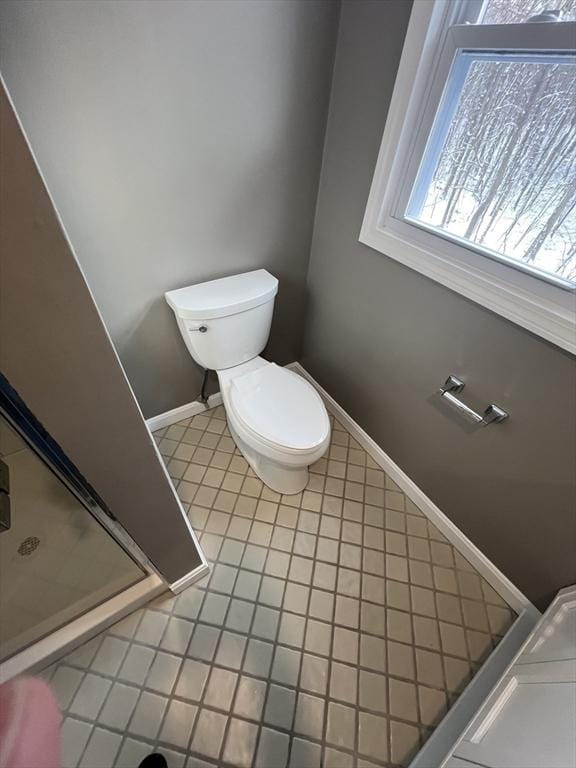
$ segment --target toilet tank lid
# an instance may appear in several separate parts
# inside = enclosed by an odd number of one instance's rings
[[[258,306],[273,299],[278,289],[278,280],[265,269],[260,269],[254,271],[197,284],[164,293],[165,299],[178,317],[186,319],[208,319],[226,316]]]

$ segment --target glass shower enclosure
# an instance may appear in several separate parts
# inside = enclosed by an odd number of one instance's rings
[[[105,522],[112,517],[104,504],[30,412],[5,380],[0,375],[0,663],[8,658],[149,575],[124,545],[114,538]]]

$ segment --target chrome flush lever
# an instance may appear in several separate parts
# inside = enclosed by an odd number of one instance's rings
[[[450,375],[443,386],[439,391],[440,395],[454,407],[464,416],[480,426],[486,426],[492,423],[498,423],[508,418],[509,414],[498,406],[494,404],[489,404],[482,415],[472,409],[455,395],[459,393],[464,389],[465,383],[454,376]]]

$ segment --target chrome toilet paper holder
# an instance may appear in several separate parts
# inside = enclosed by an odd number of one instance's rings
[[[509,417],[508,413],[494,403],[488,405],[483,414],[479,413],[470,407],[456,396],[464,389],[465,383],[453,375],[449,375],[444,384],[439,391],[440,396],[442,397],[460,413],[466,418],[480,426],[486,426],[493,423],[500,423]]]

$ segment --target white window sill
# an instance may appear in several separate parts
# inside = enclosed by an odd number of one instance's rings
[[[537,293],[530,289],[531,276],[520,274],[510,267],[470,253],[469,258],[455,257],[448,242],[442,243],[441,249],[433,252],[389,227],[375,227],[365,220],[359,238],[360,242],[405,265],[562,348],[576,355],[576,297],[573,292],[539,282]]]

